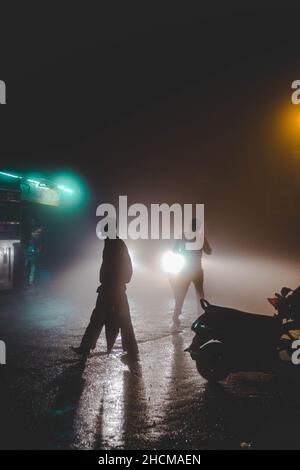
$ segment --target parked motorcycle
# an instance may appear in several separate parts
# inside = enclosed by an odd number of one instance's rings
[[[261,315],[248,313],[230,308],[212,305],[206,299],[201,299],[201,306],[205,312],[192,324],[192,331],[196,334],[188,350],[195,363],[198,371],[201,376],[210,381],[222,381],[231,373],[241,371],[257,371],[269,373],[292,373],[300,376],[297,366],[292,363],[293,343],[295,339],[300,339],[300,287],[295,290],[283,288],[280,294],[276,293],[274,298],[267,299],[275,309],[274,316]]]

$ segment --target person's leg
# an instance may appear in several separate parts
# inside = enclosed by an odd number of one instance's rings
[[[35,262],[35,268],[34,279],[34,283],[36,284],[40,283],[40,278],[41,264],[41,260],[39,256],[37,256]]]
[[[25,275],[26,285],[29,286],[30,284],[30,278],[31,264],[29,260],[26,260],[25,267]]]
[[[204,283],[203,272],[201,272],[194,278],[193,283],[195,287],[197,302],[197,312],[199,316],[202,312],[201,308],[200,299],[204,298],[204,290],[203,285]]]
[[[29,259],[26,263],[26,281],[28,286],[32,286],[34,284],[35,276],[35,262],[33,259]]]
[[[124,292],[121,297],[120,302],[119,311],[120,323],[121,331],[122,345],[124,351],[131,355],[138,355],[138,347],[132,323],[130,314],[130,310],[126,293]]]
[[[34,260],[31,264],[31,268],[30,272],[29,283],[31,285],[35,284],[36,278],[36,263]]]
[[[90,319],[89,325],[88,325],[84,334],[79,348],[81,352],[88,353],[90,352],[90,349],[95,349],[97,341],[100,335],[105,322],[105,308],[101,301],[98,295],[97,302]]]
[[[191,281],[183,279],[185,280],[177,280],[173,285],[175,300],[175,305],[173,317],[174,322],[178,321],[178,319],[182,312],[183,303],[189,287],[190,282]]]

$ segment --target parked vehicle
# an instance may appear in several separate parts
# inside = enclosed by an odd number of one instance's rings
[[[212,305],[205,299],[200,300],[204,312],[192,325],[195,336],[191,345],[187,350],[195,362],[199,374],[207,380],[218,381],[224,380],[230,373],[241,371],[257,371],[275,373],[292,373],[300,376],[297,366],[291,361],[294,340],[300,339],[300,288],[293,290],[284,287],[279,295],[275,293],[275,297],[267,300],[274,306],[276,311],[274,316],[252,314],[229,308]]]

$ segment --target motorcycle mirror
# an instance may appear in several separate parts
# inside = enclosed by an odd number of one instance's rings
[[[290,288],[284,287],[281,289],[281,294],[284,298],[285,297],[292,291]]]
[[[279,299],[276,297],[274,298],[268,298],[269,303],[277,310],[278,308],[279,303]]]

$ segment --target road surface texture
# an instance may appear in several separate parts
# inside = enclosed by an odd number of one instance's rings
[[[37,286],[20,293],[6,293],[1,295],[0,324],[0,338],[7,343],[7,364],[0,366],[1,448],[58,449],[181,449],[300,448],[300,385],[277,377],[255,373],[241,373],[232,375],[220,385],[211,386],[197,374],[195,364],[184,350],[189,344],[193,336],[189,326],[196,317],[193,294],[187,299],[180,328],[172,330],[172,298],[170,290],[158,288],[155,283],[144,281],[143,286],[129,291],[130,306],[140,352],[139,362],[131,364],[124,360],[119,338],[111,356],[107,357],[103,334],[95,350],[85,362],[79,360],[69,349],[69,345],[78,345],[90,315],[96,297],[95,290],[97,283],[85,286],[84,268],[78,271],[73,266],[72,273],[66,273],[51,286]],[[264,289],[263,298],[260,280],[260,302],[256,307],[270,313],[265,298],[273,294],[270,285],[280,286],[281,278],[269,282]],[[256,305],[251,301],[253,290],[257,287],[254,282],[245,293],[245,302],[253,311]],[[225,292],[231,288],[219,282],[219,299],[228,304],[234,288],[227,299]],[[299,275],[296,270],[288,281],[292,282]],[[220,278],[229,279],[219,266]],[[230,304],[239,307],[239,299]],[[207,284],[212,282],[208,271]],[[239,288],[239,298],[243,297]],[[262,276],[268,273],[261,271]]]

